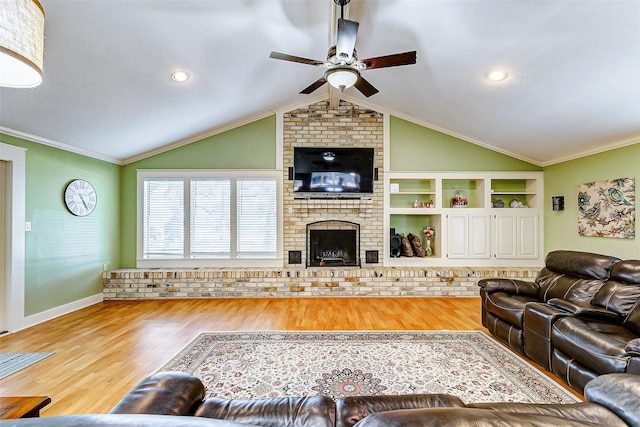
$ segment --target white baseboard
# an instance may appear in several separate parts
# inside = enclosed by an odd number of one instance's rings
[[[19,330],[25,329],[32,326],[51,320],[55,318],[78,310],[101,302],[103,301],[103,294],[100,293],[95,295],[79,300],[32,315],[25,317]],[[16,330],[12,332],[18,332]]]

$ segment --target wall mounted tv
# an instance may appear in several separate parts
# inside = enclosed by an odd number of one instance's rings
[[[294,147],[294,162],[293,173],[294,185],[293,189],[296,197],[350,198],[369,197],[373,194],[374,176],[374,148],[322,148]]]

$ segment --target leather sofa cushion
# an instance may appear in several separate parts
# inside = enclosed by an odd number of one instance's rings
[[[495,292],[486,295],[484,303],[486,311],[493,314],[504,321],[521,329],[522,329],[525,305],[530,302],[539,301],[534,297],[508,294],[503,292]]]
[[[490,409],[495,411],[506,412],[516,414],[534,414],[550,416],[569,420],[585,422],[597,423],[603,426],[609,426],[624,425],[620,419],[611,411],[604,406],[590,402],[583,402],[572,404],[555,405],[553,404],[538,404],[507,402],[490,402],[486,403],[467,404],[467,408]]]
[[[636,336],[640,336],[640,304],[636,304],[627,316],[624,322],[624,326],[634,332]]]
[[[626,260],[621,262],[614,265],[611,272],[611,279],[626,283],[633,284],[640,284],[640,260]]]
[[[535,282],[539,285],[539,292],[538,297],[541,301],[546,302],[553,298],[558,298],[570,301],[581,302],[586,304],[590,302],[595,294],[600,290],[604,282],[598,279],[588,279],[553,271],[546,267],[539,272]]]
[[[486,409],[466,408],[462,409],[456,408],[437,408],[433,409],[417,409],[392,411],[373,414],[358,422],[354,427],[480,427],[533,427],[553,427],[564,426],[569,427],[602,426],[603,424],[596,422],[574,421],[555,417],[550,415],[511,413]],[[604,425],[610,427],[621,427],[626,425],[619,418],[612,416],[612,422]]]
[[[604,281],[609,279],[613,266],[621,261],[619,258],[605,255],[575,251],[566,251],[560,250],[549,252],[545,258],[545,266],[550,270],[568,275],[589,279],[593,279]]]
[[[602,405],[609,408],[630,426],[635,427],[640,427],[640,406],[638,402],[639,387],[637,376],[632,374],[611,374],[601,376],[589,382],[585,388],[585,397],[591,402]]]
[[[282,426],[299,427],[333,427],[335,423],[335,416],[336,408],[334,400],[326,396],[307,396],[305,397],[286,397],[261,399],[233,400],[215,397],[207,398],[198,409],[195,414],[196,417],[204,417],[258,425],[265,427],[278,427]]]
[[[603,374],[619,372],[625,372],[628,360],[625,350],[626,343],[636,337],[633,333],[620,325],[579,319],[572,317],[564,317],[559,319],[553,324],[551,338],[554,348],[560,351],[583,366],[587,366],[597,374]]]
[[[144,379],[121,400],[110,412],[114,414],[146,414],[169,415],[193,415],[197,406],[201,403],[205,396],[205,387],[199,379],[183,372],[173,372],[167,371],[154,374]]]
[[[594,296],[591,304],[602,307],[623,316],[627,315],[637,301],[640,300],[640,284],[633,284],[621,282],[614,280],[610,280],[604,284]]]
[[[464,402],[456,396],[445,394],[416,394],[412,395],[365,396],[355,396],[336,399],[336,427],[351,427],[362,419],[373,413],[385,412],[391,410],[444,407],[464,407]]]

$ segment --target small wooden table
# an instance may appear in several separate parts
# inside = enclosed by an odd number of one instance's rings
[[[0,419],[32,418],[40,416],[40,410],[51,402],[51,398],[47,396],[31,396],[27,397],[0,397]]]

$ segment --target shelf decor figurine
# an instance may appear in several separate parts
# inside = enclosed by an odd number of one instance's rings
[[[424,236],[425,235],[426,242],[425,246],[426,254],[427,257],[433,255],[433,252],[431,244],[431,239],[434,238],[435,234],[435,229],[432,227],[428,226],[427,225],[423,231]]]
[[[451,200],[451,207],[454,208],[466,208],[468,205],[468,200],[466,192],[462,190],[457,190],[454,194],[452,199]]]

